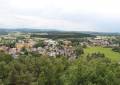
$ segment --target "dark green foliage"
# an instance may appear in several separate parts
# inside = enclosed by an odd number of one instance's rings
[[[43,41],[41,40],[33,47],[37,47],[35,48],[40,47],[44,47],[45,45]]]
[[[87,48],[87,45],[85,44],[81,47],[86,48]]]
[[[49,33],[48,31],[48,35],[42,35],[32,34],[31,37],[37,37],[48,38],[52,39],[65,38],[78,38],[89,37],[93,37],[93,35],[81,33],[67,32],[51,32]]]
[[[87,55],[87,59],[88,61],[94,59],[100,59],[101,57],[101,59],[105,58],[105,55],[102,53],[101,53],[97,52],[99,53],[95,53],[89,54]]]
[[[0,52],[0,62],[2,62],[2,61],[6,63],[8,63],[12,61],[13,59],[10,55],[5,53],[6,52]]]
[[[120,71],[120,67],[119,64],[116,64],[112,62],[108,59],[103,57],[99,57],[102,59],[99,59],[95,57],[95,60],[94,58],[90,58],[92,59],[88,61],[88,59],[84,58],[81,59],[76,62],[68,68],[66,72],[62,77],[63,81],[65,82],[64,85],[119,85],[120,81],[120,80],[119,76],[117,76],[119,72],[118,73],[118,68]],[[98,53],[97,55],[99,55]]]
[[[29,53],[26,55],[22,55],[17,59],[13,59],[8,55],[4,53],[0,53],[0,85],[119,85],[120,83],[120,66],[118,63],[114,62],[112,62],[103,55],[105,54],[97,53],[91,54],[86,57],[81,57],[75,60],[71,61],[64,57],[54,58],[53,57],[41,56],[39,54],[35,53]]]
[[[83,54],[84,54],[84,51],[82,47],[81,46],[77,46],[75,49],[75,50],[77,57],[78,57]]]
[[[15,46],[16,41],[12,40],[7,39],[9,40],[3,38],[0,42],[2,46],[3,45],[4,45],[11,48],[14,48]]]
[[[114,47],[112,50],[116,52],[119,52],[120,54],[120,47]]]

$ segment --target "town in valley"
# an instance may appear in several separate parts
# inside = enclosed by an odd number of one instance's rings
[[[114,35],[116,34],[111,35],[113,34],[92,34],[85,32],[87,33],[75,32],[66,32],[52,31],[32,32],[30,32],[12,31],[5,34],[1,34],[0,37],[0,51],[2,51],[9,54],[13,57],[15,58],[19,58],[18,56],[29,53],[30,52],[37,53],[43,56],[47,56],[54,57],[63,56],[68,58],[69,59],[75,59],[80,56],[77,55],[77,50],[80,50],[81,52],[81,53],[78,51],[80,55],[84,53],[84,49],[94,47],[100,47],[107,48],[118,49],[116,50],[119,54],[120,52],[120,40],[119,42],[120,36],[118,34]],[[73,37],[68,37],[71,36]],[[81,49],[78,49],[79,48]]]

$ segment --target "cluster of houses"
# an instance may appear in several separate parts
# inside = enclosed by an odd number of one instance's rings
[[[14,57],[15,58],[17,58],[20,54],[24,54],[25,53],[21,50],[24,48],[29,52],[36,52],[42,55],[47,56],[57,57],[58,56],[66,56],[68,58],[76,58],[75,52],[73,47],[71,46],[70,45],[71,42],[69,41],[64,40],[60,41],[64,44],[63,45],[59,45],[61,44],[57,41],[50,39],[46,39],[42,41],[44,43],[44,47],[37,47],[33,46],[38,42],[36,41],[35,41],[32,39],[26,39],[22,40],[19,40],[19,41],[15,43],[15,47],[9,47],[2,45],[0,47],[0,51],[3,51],[8,53]]]
[[[44,47],[35,47],[31,48],[31,51],[29,48],[30,51],[39,53],[40,54],[45,56],[56,57],[63,56],[69,58],[76,58],[75,50],[72,46],[68,45],[70,42],[71,41],[62,41],[63,43],[63,45],[59,45],[61,44],[57,42],[59,41],[55,41],[51,39],[47,39],[43,41],[44,45]]]
[[[98,46],[109,46],[110,44],[111,43],[107,40],[99,39],[90,39],[89,42],[91,45]]]
[[[70,57],[75,58],[76,58],[75,52],[73,47],[68,44],[70,42],[68,41],[62,41],[63,43],[63,45],[61,45],[56,41],[50,40],[46,40],[44,41],[45,45],[42,49],[42,47],[38,47],[39,51],[37,51],[41,54],[45,54],[46,55],[55,57],[60,56],[65,56],[69,58],[72,58]]]
[[[25,39],[19,40],[16,42],[15,43],[15,47],[10,47],[3,45],[0,44],[0,51],[3,51],[8,53],[14,57],[15,58],[17,58],[20,54],[24,54],[25,52],[23,50],[24,47],[28,52],[37,52],[39,54],[46,56],[50,56],[55,57],[64,56],[68,58],[75,58],[77,57],[75,52],[75,48],[72,46],[72,42],[67,40],[58,40],[46,39],[40,38],[44,44],[44,47],[40,46],[36,47],[35,46],[39,41],[39,39],[37,38],[32,39],[29,35],[22,35],[26,38]],[[111,40],[109,39],[111,38],[98,36],[95,38],[91,38],[87,39],[87,41],[80,42],[81,45],[94,46],[119,46],[119,44],[113,44]],[[2,41],[2,37],[5,37],[3,38],[11,41],[16,41],[16,36],[21,36],[21,33],[17,33],[15,34],[10,34],[5,36],[1,36],[0,39],[0,41]]]
[[[3,51],[10,54],[11,55],[15,58],[20,54],[22,53],[22,49],[24,48],[28,49],[32,48],[35,44],[36,42],[31,39],[29,39],[25,41],[21,40],[19,40],[19,41],[15,43],[15,47],[11,47],[3,45],[0,45],[0,51]]]
[[[109,37],[105,37],[104,35],[104,37],[102,36],[98,36],[94,38],[89,38],[88,40],[81,43],[79,44],[83,45],[92,46],[97,46],[110,47],[118,47],[120,45],[118,44],[113,43],[112,39],[114,39],[114,37],[110,37],[109,39]]]

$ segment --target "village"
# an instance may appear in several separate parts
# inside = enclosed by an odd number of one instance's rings
[[[46,56],[56,57],[60,56],[64,56],[68,58],[75,58],[77,57],[76,53],[75,48],[72,44],[72,42],[66,39],[59,39],[55,40],[46,38],[34,38],[36,37],[32,38],[31,39],[30,34],[20,33],[21,32],[17,32],[13,33],[9,33],[8,35],[1,35],[0,38],[0,51],[3,51],[10,54],[11,55],[15,58],[18,58],[19,55],[24,54],[25,54],[26,50],[28,52],[35,52],[41,55]],[[112,47],[118,47],[119,45],[119,43],[113,43],[112,39],[113,39],[117,38],[113,36],[112,37],[100,36],[96,36],[95,38],[91,37],[86,40],[85,40],[81,42],[80,41],[78,45],[83,46],[84,46],[84,45],[88,47],[91,46],[95,46]]]
[[[42,55],[47,56],[54,56],[52,57],[61,56],[59,55],[70,57],[72,56],[72,59],[74,56],[74,58],[76,57],[74,51],[74,50],[70,44],[72,42],[68,41],[64,41],[64,40],[62,41],[64,45],[59,46],[59,43],[57,41],[50,39],[46,39],[40,38],[39,40],[41,40],[41,41],[44,45],[44,47],[39,46],[35,47],[35,46],[38,42],[38,38],[37,39],[33,38],[35,39],[31,39],[30,37],[27,36],[27,38],[25,34],[24,39],[17,40],[16,36],[19,35],[21,36],[21,34],[17,33],[17,35],[13,36],[12,34],[12,37],[9,33],[7,36],[1,36],[0,39],[0,51],[3,51],[10,54],[11,55],[15,58],[21,54],[24,54],[23,49],[27,50],[29,52],[36,52]],[[13,47],[10,45],[14,44],[14,46]],[[6,45],[9,44],[8,46]]]

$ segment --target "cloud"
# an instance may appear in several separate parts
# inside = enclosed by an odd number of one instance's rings
[[[16,28],[21,27],[25,27],[42,28],[42,27],[59,29],[68,30],[72,30],[91,31],[117,31],[120,26],[119,24],[115,24],[120,22],[120,4],[119,6],[120,1],[118,0],[0,0],[0,27],[7,27],[12,28],[10,27]]]
[[[20,27],[24,27],[33,28],[31,27],[36,28],[44,28],[42,27],[47,28],[53,28],[57,29],[58,27],[58,29],[67,30],[76,30],[87,31],[88,29],[92,31],[94,31],[93,27],[90,26],[92,25],[82,23],[74,22],[65,20],[55,19],[51,19],[38,17],[32,16],[24,16],[18,15],[14,17],[9,16],[5,18],[3,18],[1,17],[0,23],[6,23],[1,25],[8,28],[11,27],[9,28],[14,27],[18,28]]]
[[[12,6],[19,9],[25,10],[28,9],[26,10],[37,9],[46,11],[43,9],[62,9],[62,11],[68,13],[68,12],[71,13],[76,12],[74,13],[79,13],[84,12],[91,13],[91,12],[104,15],[108,15],[109,13],[109,16],[112,15],[110,16],[115,15],[119,15],[120,13],[119,9],[120,7],[119,5],[120,1],[118,0],[12,0],[11,3]]]

